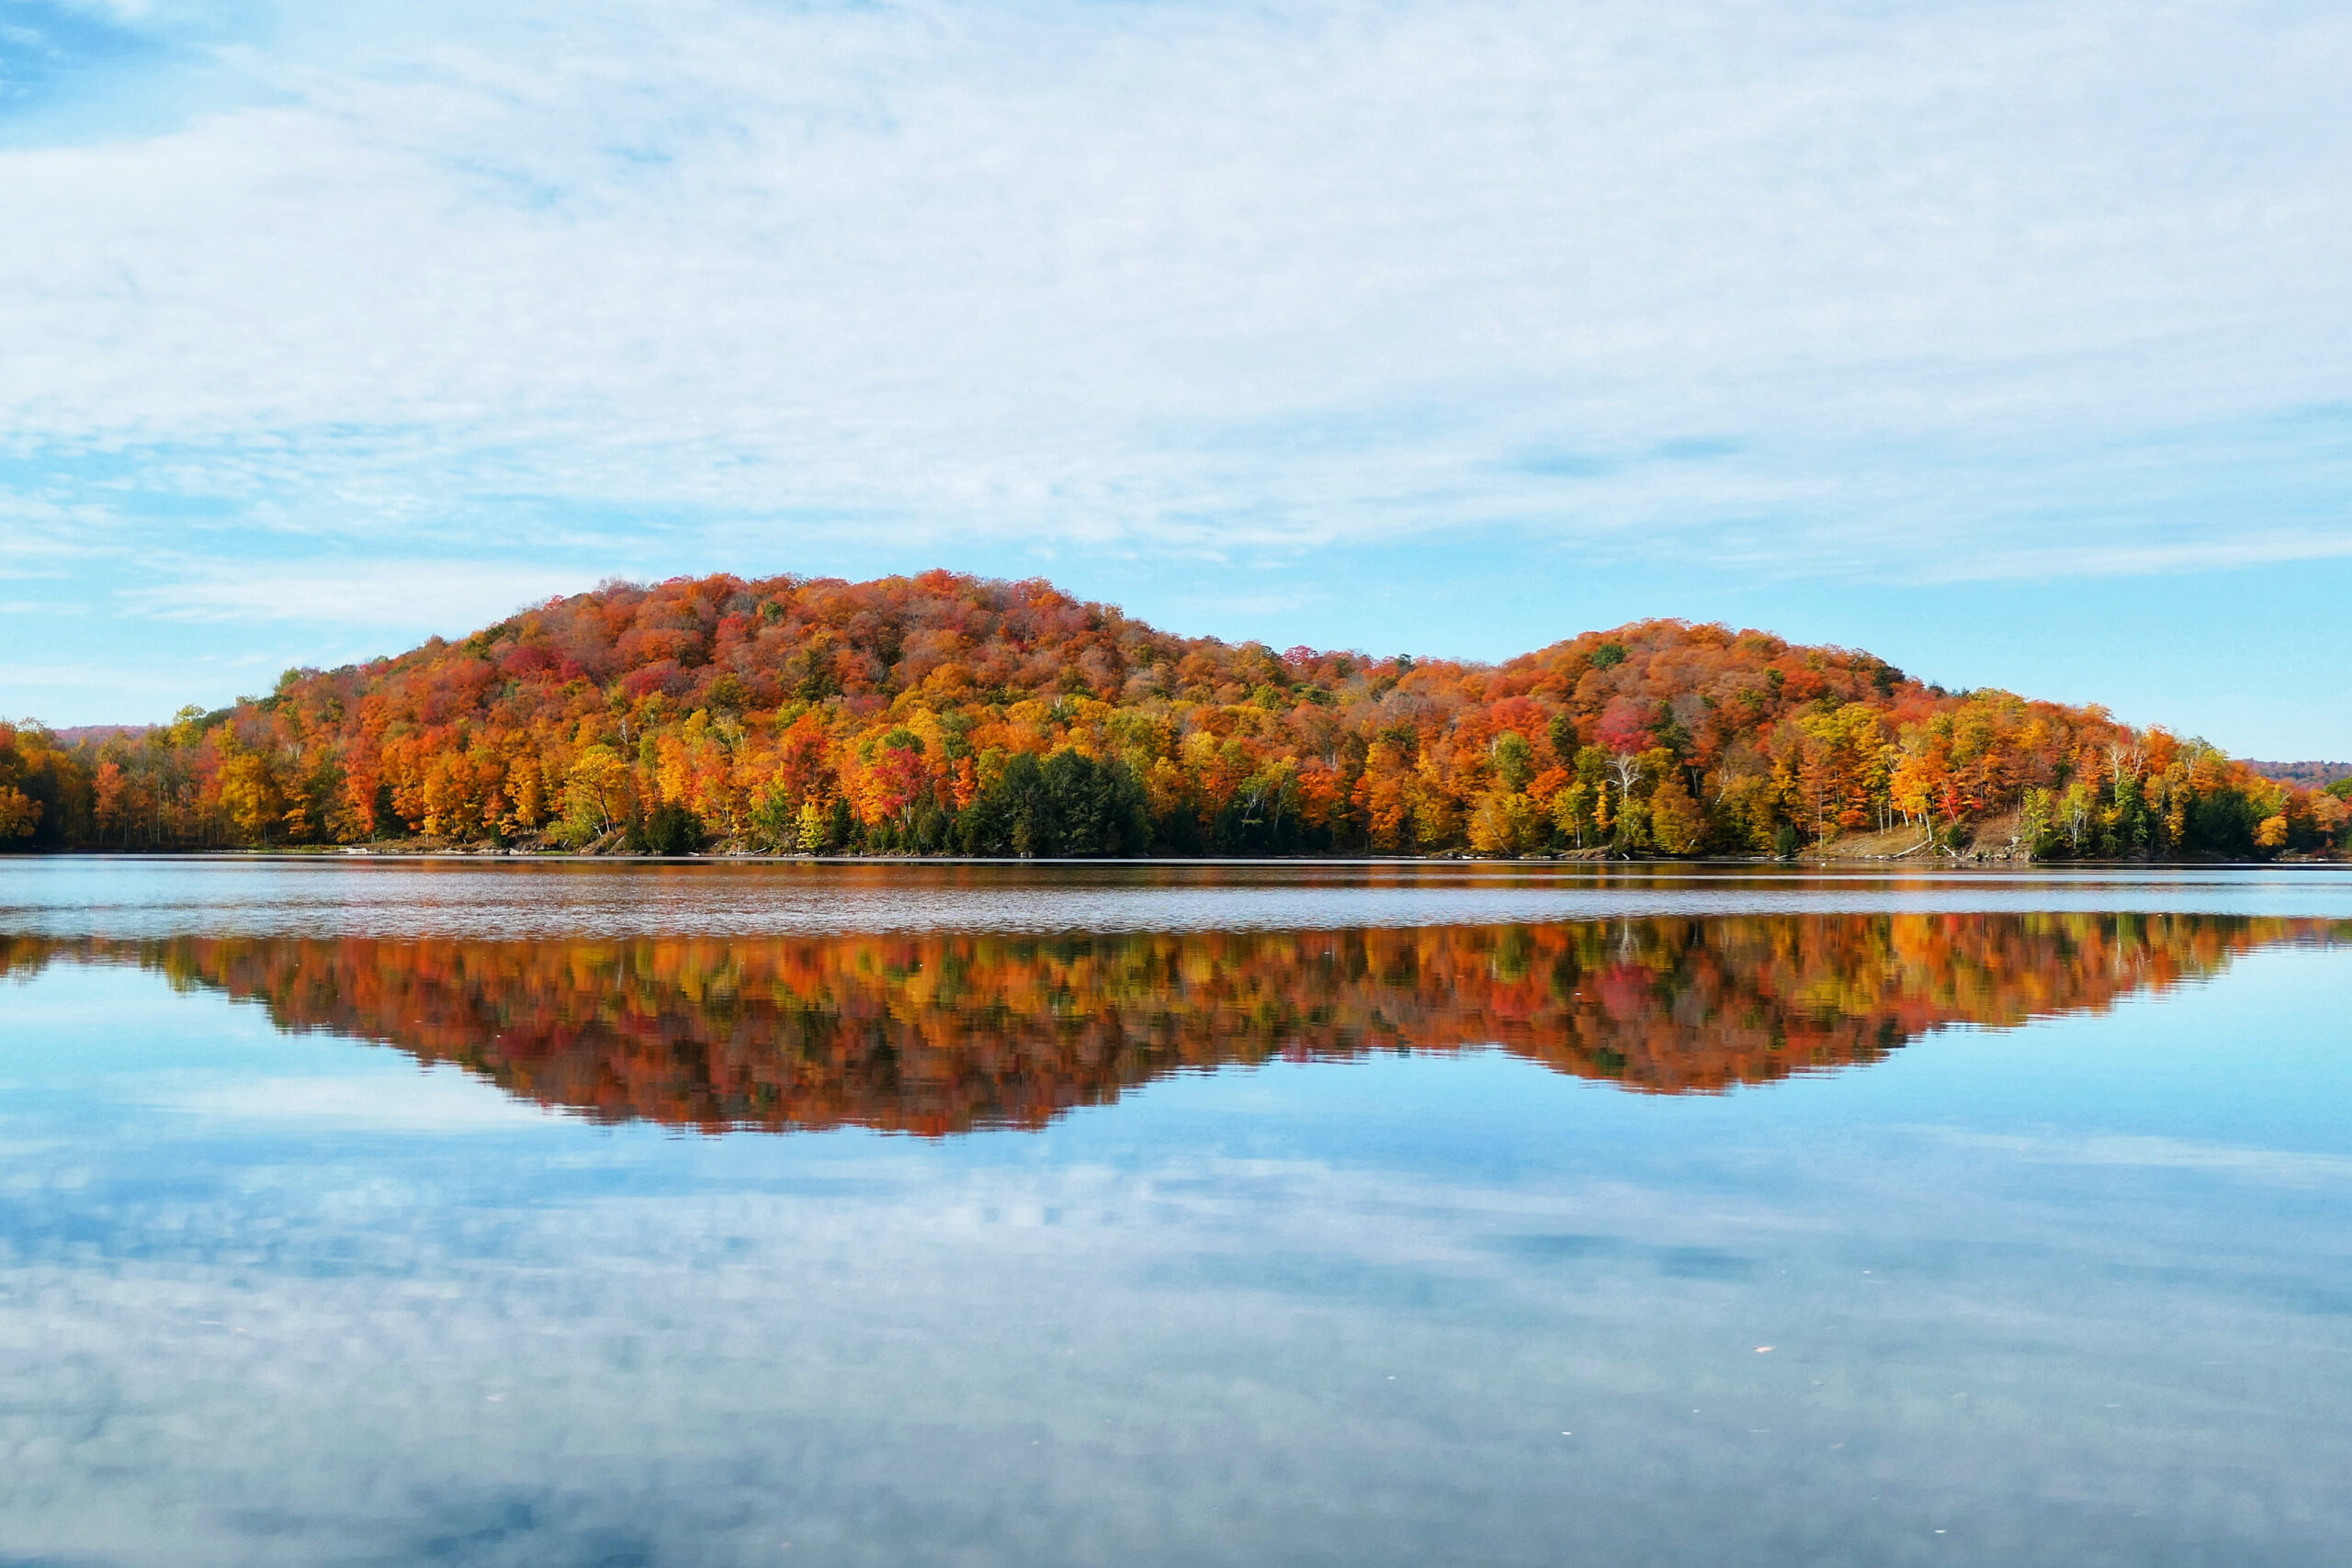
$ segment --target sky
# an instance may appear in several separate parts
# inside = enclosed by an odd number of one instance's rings
[[[0,711],[61,725],[143,721],[268,688],[281,670],[391,652],[603,580],[720,571],[867,576],[935,567],[1052,581],[1181,633],[1490,660],[1645,615],[1713,619],[1868,649],[1926,680],[2102,705],[2260,758],[2352,758],[2341,656],[2352,570],[2352,9],[2324,4],[1436,0],[1259,6],[1211,0],[277,6],[236,0],[0,0]]]

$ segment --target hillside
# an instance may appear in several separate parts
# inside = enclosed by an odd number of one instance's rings
[[[2102,710],[1925,686],[1870,655],[1716,626],[1654,620],[1578,636],[1495,666],[1182,637],[1052,588],[934,572],[871,581],[720,577],[605,586],[531,608],[464,638],[336,671],[289,670],[268,696],[141,733],[62,745],[36,728],[0,733],[0,840],[19,846],[234,847],[422,840],[594,851],[1057,854],[1473,853],[1785,853],[1861,830],[1951,848],[1996,818],[2021,849],[2044,855],[2262,855],[2333,848],[2346,812],[2344,797],[2263,779],[2201,743],[2116,725]]]
[[[2323,789],[2352,779],[2352,762],[2315,761],[2247,761],[2245,766],[2262,778],[2297,784],[2308,789]]]

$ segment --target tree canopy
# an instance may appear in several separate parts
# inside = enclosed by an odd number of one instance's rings
[[[405,840],[615,851],[1083,855],[1783,853],[1856,831],[1909,831],[1929,851],[1992,831],[2025,853],[2265,856],[2334,847],[2347,812],[2344,796],[2263,777],[2199,741],[2118,724],[2104,710],[1925,685],[1869,654],[1715,625],[1657,619],[1583,634],[1496,665],[1174,636],[1037,581],[1011,582],[938,571],[872,581],[721,576],[613,584],[534,606],[466,637],[338,670],[288,670],[269,694],[145,730],[93,734],[69,745],[34,725],[0,728],[0,846],[158,848],[327,845]]]

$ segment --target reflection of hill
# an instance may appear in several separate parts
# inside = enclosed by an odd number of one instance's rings
[[[1391,1049],[1442,1050],[1492,1043],[1557,1069],[1651,1093],[1702,1092],[1873,1060],[1939,1024],[2014,1025],[2035,1016],[2102,1009],[2121,996],[2210,974],[2251,948],[2331,933],[2317,922],[2209,917],[1953,914],[1683,918],[1558,926],[1035,938],[954,935],[775,940],[530,941],[233,938],[118,942],[0,940],[0,973],[63,960],[134,964],[266,1007],[277,1025],[385,1042],[428,1061],[458,1062],[516,1095],[605,1119],[776,1130],[851,1124],[936,1134],[990,1125],[1034,1126],[1170,1071]]]

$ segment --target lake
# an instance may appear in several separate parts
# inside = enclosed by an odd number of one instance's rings
[[[1966,874],[1582,865],[983,865],[37,859],[0,866],[0,1564],[2317,1564],[2352,1552],[2352,877],[2325,868]]]

